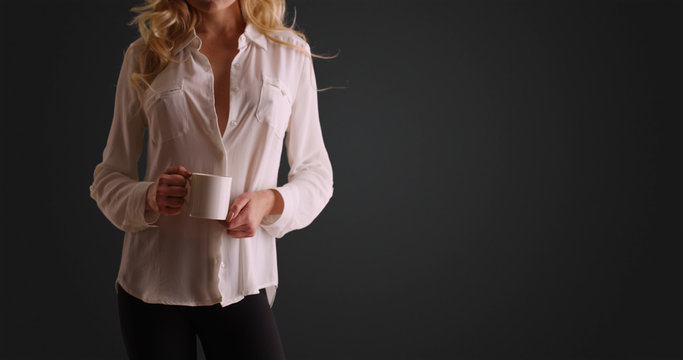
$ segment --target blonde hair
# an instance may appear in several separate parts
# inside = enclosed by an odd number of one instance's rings
[[[133,72],[129,80],[141,100],[145,87],[151,87],[151,81],[172,62],[177,63],[182,62],[171,55],[179,45],[193,34],[194,27],[201,23],[201,14],[184,0],[146,0],[146,4],[130,8],[133,12],[138,13],[128,25],[137,24],[140,34],[146,45],[138,57],[139,69]],[[284,41],[272,36],[271,33],[284,30],[290,30],[306,42],[306,38],[303,33],[294,29],[295,18],[289,26],[284,25],[286,5],[284,0],[237,0],[244,18],[269,39],[279,44],[297,49],[305,53],[310,57],[326,58],[327,57],[312,54],[301,47]]]

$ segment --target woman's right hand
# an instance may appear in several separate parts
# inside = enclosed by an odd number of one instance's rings
[[[180,214],[187,192],[187,186],[188,180],[192,173],[182,166],[168,167],[158,178],[153,184],[148,187],[146,199],[146,210],[153,210],[158,212],[163,215],[176,215]]]

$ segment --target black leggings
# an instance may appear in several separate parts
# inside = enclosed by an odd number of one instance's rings
[[[216,359],[285,359],[277,327],[263,288],[259,294],[247,296],[239,302],[223,308],[220,304],[209,306],[182,306],[146,303],[130,295],[117,285],[119,317],[124,341],[130,360],[145,359],[197,359],[196,336],[200,339],[207,360]]]

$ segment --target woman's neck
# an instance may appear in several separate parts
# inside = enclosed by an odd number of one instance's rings
[[[246,25],[241,12],[238,0],[226,8],[215,11],[207,12],[201,12],[202,20],[200,24],[195,28],[196,32],[209,37],[231,37],[242,34]]]

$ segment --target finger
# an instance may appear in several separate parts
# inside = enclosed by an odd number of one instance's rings
[[[246,196],[241,195],[236,198],[231,206],[230,206],[228,214],[227,219],[228,222],[232,221],[236,216],[236,215],[240,213],[250,200],[247,196]]]
[[[253,237],[254,235],[254,233],[253,232],[245,231],[236,231],[228,230],[228,235],[229,235],[234,238],[240,238]]]
[[[162,174],[159,178],[159,183],[165,185],[177,186],[184,187],[187,181],[187,179],[181,175],[175,174]]]
[[[254,236],[254,232],[253,231],[245,230],[238,230],[236,231],[228,230],[228,234],[233,237],[241,238],[248,237],[252,237]]]
[[[234,219],[231,221],[226,221],[227,225],[226,228],[230,230],[238,229],[241,226],[245,225],[244,222],[240,221],[237,221],[240,219]]]
[[[164,210],[162,211],[170,212],[179,212],[181,211],[182,207],[178,206],[175,206],[171,204],[161,204],[160,203],[159,208]],[[160,210],[161,213],[162,210]]]
[[[253,236],[257,229],[256,228],[253,224],[249,222],[246,222],[236,226],[231,223],[227,228],[228,232],[240,232],[248,234],[253,234],[248,236]]]
[[[180,198],[184,198],[187,194],[187,190],[185,187],[175,186],[163,186],[158,188],[157,193],[158,196],[176,197]]]
[[[184,203],[184,199],[182,198],[170,197],[166,197],[161,199],[157,202],[161,205],[166,206],[176,209],[181,208]]]
[[[179,170],[181,171],[183,176],[186,178],[187,178],[191,177],[192,173],[184,167],[183,166],[179,166]]]
[[[171,188],[160,188],[156,194],[156,199],[157,203],[162,204],[171,199],[175,202],[179,201],[184,203],[185,197],[182,192]]]
[[[166,169],[164,173],[167,174],[177,174],[182,176],[186,178],[188,178],[191,176],[191,172],[187,170],[184,166],[173,166],[175,167],[170,167]]]
[[[159,213],[163,215],[177,215],[181,213],[180,209],[176,209],[168,206],[160,206],[159,209]]]

